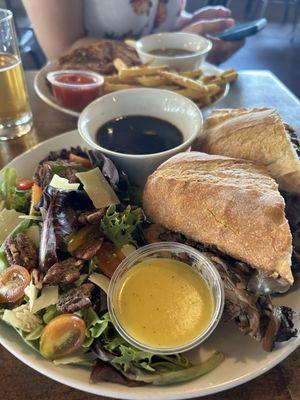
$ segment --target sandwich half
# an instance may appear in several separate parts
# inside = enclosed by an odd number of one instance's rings
[[[292,263],[294,272],[300,272],[300,156],[300,142],[295,130],[289,125],[284,123],[276,110],[272,108],[240,108],[236,109],[216,109],[206,118],[202,132],[194,148],[209,154],[216,154],[251,160],[265,166],[270,174],[277,182],[286,204],[286,213],[293,236],[293,250]]]
[[[163,240],[179,241],[191,245],[204,253],[215,263],[224,282],[226,302],[225,310],[228,317],[235,320],[242,331],[263,342],[264,350],[271,350],[275,342],[287,340],[294,335],[291,310],[286,307],[274,307],[269,296],[271,292],[285,291],[293,284],[291,265],[292,241],[289,226],[284,213],[284,201],[280,194],[276,183],[268,174],[266,169],[249,161],[221,156],[208,155],[203,153],[192,152],[176,155],[163,164],[148,178],[143,195],[143,205],[146,215],[153,224],[144,232],[148,242]]]
[[[298,139],[293,128],[283,122],[280,116],[276,110],[272,108],[239,108],[235,109],[216,109],[206,118],[202,132],[194,149],[207,153],[247,159],[262,164],[267,168],[270,175],[276,180],[279,185],[280,190],[295,194],[300,194],[300,162],[299,158],[300,152]]]

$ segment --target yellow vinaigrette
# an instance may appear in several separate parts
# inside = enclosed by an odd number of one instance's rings
[[[147,258],[126,272],[120,281],[118,287],[118,293],[116,304],[116,311],[117,317],[124,329],[136,340],[148,346],[160,348],[167,348],[181,346],[192,341],[207,328],[212,318],[214,307],[213,296],[205,280],[188,265],[180,261],[166,258]]]

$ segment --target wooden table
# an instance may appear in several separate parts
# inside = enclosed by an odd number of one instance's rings
[[[105,399],[78,391],[57,383],[41,375],[19,361],[7,352],[4,348],[0,347],[0,400],[39,400],[45,398],[49,400],[80,400]],[[242,75],[238,84],[233,87],[229,97],[222,102],[221,106],[231,107],[236,106],[257,106],[272,105],[277,107],[289,123],[293,123],[300,131],[300,102],[284,88],[274,76],[268,72],[250,72]],[[300,348],[282,363],[260,377],[239,387],[201,399],[206,400],[300,400]],[[34,130],[23,138],[0,144],[0,166],[4,165],[13,158],[27,149],[48,138],[67,131],[76,128],[76,120],[52,109],[38,99],[33,90],[34,72],[27,72],[26,75],[34,118]]]

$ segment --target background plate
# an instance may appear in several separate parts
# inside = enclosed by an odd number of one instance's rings
[[[10,352],[27,365],[41,373],[59,382],[84,391],[104,396],[126,399],[157,400],[164,399],[183,399],[206,395],[225,390],[246,382],[262,374],[280,362],[296,349],[300,342],[300,338],[295,338],[283,344],[279,345],[277,349],[271,353],[265,353],[262,349],[261,345],[248,337],[241,334],[233,323],[221,323],[210,338],[198,348],[191,351],[187,354],[191,361],[197,362],[201,357],[206,357],[215,350],[221,350],[225,355],[226,359],[216,370],[200,378],[184,384],[162,387],[146,386],[130,388],[116,384],[108,383],[90,384],[89,379],[90,370],[81,367],[63,366],[56,366],[52,363],[44,359],[37,353],[26,345],[13,329],[0,321],[0,343]],[[57,150],[67,147],[80,145],[85,146],[77,131],[71,131],[48,140],[34,147],[10,162],[7,166],[16,167],[19,177],[31,178],[34,169],[39,161],[45,157],[52,150]],[[276,298],[276,303],[290,306],[300,314],[300,279],[297,279],[293,289],[287,294]],[[296,327],[300,330],[300,323],[299,318],[296,322]]]
[[[52,61],[45,65],[36,75],[34,81],[34,88],[38,96],[51,107],[56,109],[62,112],[75,117],[79,117],[80,113],[67,108],[65,108],[57,104],[46,80],[47,74],[50,72],[55,71],[60,69],[58,61]],[[210,74],[223,71],[221,69],[209,63],[203,63],[203,69],[206,74]],[[231,86],[227,83],[224,90],[223,94],[212,104],[208,107],[204,108],[203,110],[210,108],[226,97]]]

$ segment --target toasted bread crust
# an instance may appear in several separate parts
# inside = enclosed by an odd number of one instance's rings
[[[290,230],[284,212],[284,201],[278,191],[277,184],[268,174],[266,169],[249,161],[209,155],[195,152],[178,154],[163,164],[149,177],[144,190],[143,204],[146,215],[154,222],[162,225],[171,230],[179,232],[196,241],[216,246],[219,250],[260,270],[268,276],[283,279],[291,285],[293,279],[290,267],[291,263],[292,241]]]
[[[193,149],[201,151],[211,154],[217,154],[246,159],[263,164],[268,170],[270,174],[278,183],[281,190],[300,194],[300,162],[297,154],[291,143],[289,136],[286,131],[285,126],[276,110],[267,108],[256,108],[248,109],[241,108],[237,109],[224,109],[214,110],[209,117],[206,118],[202,132]]]

